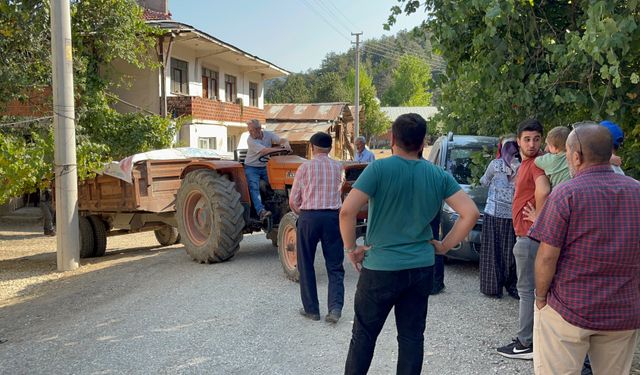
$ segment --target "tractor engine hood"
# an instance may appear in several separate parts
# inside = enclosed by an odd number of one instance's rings
[[[270,185],[273,190],[285,190],[286,186],[292,186],[295,176],[295,174],[299,166],[308,160],[296,155],[285,155],[283,156],[275,156],[271,157],[267,164],[267,171]]]

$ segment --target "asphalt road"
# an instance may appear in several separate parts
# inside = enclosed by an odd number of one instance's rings
[[[288,281],[283,275],[275,249],[263,235],[246,236],[236,257],[229,262],[213,265],[203,265],[192,262],[181,247],[148,249],[154,244],[153,234],[131,235],[130,246],[134,249],[113,249],[97,262],[108,262],[110,258],[133,258],[128,262],[120,261],[102,269],[47,282],[37,297],[0,309],[0,341],[0,370],[1,374],[176,374],[181,373],[245,374],[342,374],[350,337],[353,315],[353,298],[358,274],[347,265],[345,309],[341,320],[335,327],[324,322],[310,322],[297,314],[300,306],[298,284]],[[475,264],[455,263],[446,266],[446,292],[431,298],[426,333],[424,374],[532,374],[532,362],[506,359],[496,354],[495,348],[510,341],[516,329],[517,302],[509,297],[500,300],[483,297],[478,290],[478,270]],[[391,314],[378,342],[370,374],[394,374],[397,354],[394,320]],[[323,316],[326,312],[326,275],[320,253],[316,261]]]

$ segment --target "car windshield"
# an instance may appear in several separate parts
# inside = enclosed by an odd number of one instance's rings
[[[471,184],[472,175],[471,168],[471,160],[473,153],[484,150],[480,147],[466,147],[462,148],[453,148],[449,149],[447,157],[447,163],[446,167],[447,169],[458,183],[467,185]]]

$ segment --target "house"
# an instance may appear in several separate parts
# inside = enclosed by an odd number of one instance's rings
[[[353,155],[354,107],[345,102],[332,103],[294,104],[275,104],[265,105],[266,123],[264,129],[272,131],[278,135],[288,139],[295,154],[311,159],[311,149],[309,141],[312,135],[319,131],[328,132],[333,138],[333,147],[330,155],[336,159],[345,160],[351,160]],[[364,106],[360,107],[360,118],[364,118]]]
[[[411,113],[416,113],[422,116],[428,122],[438,111],[437,107],[429,106],[424,106],[420,107],[381,107],[381,109],[392,122],[401,115]],[[381,135],[372,137],[368,142],[370,148],[385,148],[390,147],[391,139],[391,129],[389,131]]]
[[[163,30],[163,35],[158,40],[155,53],[161,66],[157,69],[142,69],[120,62],[113,63],[115,70],[128,77],[128,86],[111,89],[120,101],[113,106],[120,112],[137,111],[141,110],[174,117],[189,116],[189,120],[181,127],[177,142],[184,146],[212,149],[223,153],[232,152],[236,149],[241,133],[246,130],[246,121],[255,118],[265,121],[264,102],[264,81],[270,79],[288,75],[287,71],[269,62],[214,37],[192,26],[171,19],[166,0],[137,0],[145,9],[144,15],[147,23]]]

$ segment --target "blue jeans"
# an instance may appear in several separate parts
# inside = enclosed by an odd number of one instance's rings
[[[254,167],[245,165],[245,174],[248,182],[251,199],[255,209],[256,213],[259,214],[264,208],[261,200],[260,191],[260,181],[261,179],[268,183],[269,183],[266,167]]]
[[[424,350],[424,334],[427,313],[429,292],[432,288],[433,278],[433,266],[395,271],[376,271],[363,268],[359,276],[354,306],[355,314],[350,345],[345,367],[345,374],[367,374],[372,360],[377,338],[392,308],[394,308],[397,331],[398,351],[397,374],[419,374],[422,369]]]
[[[322,250],[328,277],[328,311],[342,311],[344,300],[344,279],[345,271],[343,266],[344,256],[343,243],[340,235],[338,210],[302,210],[297,222],[297,266],[300,276],[300,287],[302,304],[307,313],[320,314],[317,291],[316,276],[314,266],[314,261],[318,242],[322,243]]]

